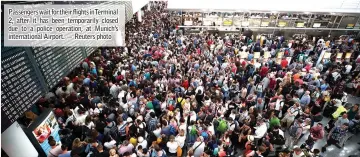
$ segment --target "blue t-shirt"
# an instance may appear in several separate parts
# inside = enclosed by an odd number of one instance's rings
[[[144,74],[145,78],[148,80],[150,80],[151,79],[150,74],[149,72],[148,72]]]
[[[223,58],[221,55],[218,55],[217,58],[218,62],[222,62]]]
[[[254,55],[252,54],[250,54],[249,53],[248,58],[249,61],[253,59]]]
[[[132,71],[136,71],[137,70],[136,66],[132,64],[132,68],[131,66]]]
[[[97,75],[97,71],[96,68],[92,68],[91,70],[91,74]]]
[[[177,41],[178,46],[179,45],[181,45],[181,40],[179,38]]]
[[[58,155],[58,157],[71,157],[70,153],[71,155],[71,151],[66,152],[68,153]]]
[[[84,86],[85,85],[89,85],[90,83],[90,78],[85,78],[83,81]]]
[[[325,91],[327,89],[327,85],[325,84],[323,84],[320,86],[321,90],[321,91]]]

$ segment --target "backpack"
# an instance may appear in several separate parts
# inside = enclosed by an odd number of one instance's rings
[[[205,139],[203,140],[208,140],[209,136],[207,132],[206,131],[202,131],[201,134],[201,136]]]
[[[155,118],[151,118],[148,123],[150,123],[146,126],[148,126],[148,131],[151,132],[155,130],[156,130],[157,124],[157,120]]]
[[[302,127],[301,127],[296,124],[295,124],[291,126],[289,130],[289,133],[291,137],[296,137],[296,136],[298,129],[302,129]]]
[[[167,109],[170,111],[174,111],[175,108],[174,105],[167,103]]]
[[[106,127],[110,129],[108,133],[108,136],[112,137],[111,138],[116,140],[117,138],[118,140],[118,129],[115,122],[113,122],[112,121],[113,125],[112,127],[106,126]]]
[[[272,131],[271,134],[272,135],[270,139],[270,143],[278,145],[284,145],[286,141],[284,137],[279,134],[278,132],[276,133]]]
[[[217,132],[218,131],[222,133],[223,133],[228,129],[227,122],[224,120],[220,120],[219,124],[217,128]]]
[[[284,53],[284,56],[289,56],[289,50],[287,48]]]
[[[171,135],[176,135],[177,133],[177,132],[176,128],[171,125],[169,125],[169,131]]]
[[[190,135],[197,135],[197,133],[196,126],[194,124],[191,128],[190,133]]]
[[[154,157],[160,157],[158,156],[156,151],[152,150],[151,155],[149,156]],[[163,152],[161,157],[167,157],[167,156],[164,150],[161,151]]]
[[[183,99],[184,101],[183,97],[180,102],[177,100],[176,101],[176,107],[182,107],[182,104],[181,106]]]

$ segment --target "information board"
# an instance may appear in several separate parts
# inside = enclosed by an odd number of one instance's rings
[[[2,116],[1,115],[2,123],[2,132],[6,129],[28,110],[44,93],[45,95],[45,89],[41,85],[40,80],[36,72],[35,68],[31,62],[29,56],[24,48],[16,47],[18,48],[3,47],[1,54],[1,82],[2,90],[1,94],[2,100],[1,104]]]
[[[297,24],[296,22],[296,27],[301,28],[305,27],[305,23],[303,22],[298,22]]]
[[[85,47],[85,52],[87,56],[88,56],[97,50],[97,47]]]
[[[71,72],[81,61],[84,58],[80,47],[33,47],[33,51],[35,59],[40,69],[44,76],[46,84],[49,89],[53,88],[60,80]]]

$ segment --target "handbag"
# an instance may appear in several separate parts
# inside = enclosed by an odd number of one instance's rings
[[[179,145],[177,148],[177,157],[181,157],[182,153],[182,149]]]

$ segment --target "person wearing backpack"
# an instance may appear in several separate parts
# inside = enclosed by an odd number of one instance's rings
[[[234,131],[234,129],[238,127],[239,125],[240,124],[236,121],[232,119],[234,118],[229,117],[228,120],[229,128],[228,126],[229,130]]]
[[[303,130],[302,125],[303,121],[301,119],[297,119],[294,123],[289,129],[290,140],[289,138],[288,142],[288,146],[291,147],[294,143],[296,146],[296,144],[299,139],[301,135]]]
[[[281,121],[282,122],[282,126],[286,128],[287,128],[294,122],[295,118],[297,115],[301,115],[302,114],[302,110],[299,103],[297,101],[294,105],[289,108],[285,114],[285,115]]]
[[[228,125],[227,121],[222,118],[221,118],[216,121],[218,121],[218,125],[216,129],[217,136],[219,136],[219,137],[228,130]]]
[[[194,143],[198,135],[198,131],[195,123],[196,123],[195,121],[191,121],[190,124],[189,128],[188,126],[189,132],[189,141],[187,142],[191,143]]]
[[[176,100],[176,104],[175,108],[179,108],[180,110],[180,115],[182,118],[183,114],[183,107],[185,103],[185,99],[181,96],[183,95],[181,93],[180,95]]]
[[[117,124],[118,129],[119,141],[120,142],[124,141],[126,138],[126,130],[127,122],[123,120],[123,119],[122,117],[118,117],[117,119],[118,125]]]
[[[104,129],[104,135],[108,137],[111,137],[113,139],[118,139],[118,129],[116,123],[112,120],[108,118],[107,120],[106,118],[106,127]]]
[[[284,133],[280,128],[280,126],[274,126],[272,132],[271,130],[269,134],[268,134],[270,138],[270,143],[276,145],[284,145],[286,143],[286,139],[285,138]]]
[[[167,157],[166,153],[158,144],[154,144],[149,148],[151,149],[150,152],[150,157]]]
[[[148,132],[152,132],[152,131],[156,130],[158,121],[156,118],[156,116],[154,112],[150,112],[150,118],[147,123],[148,123],[147,125],[148,129],[147,127]]]

